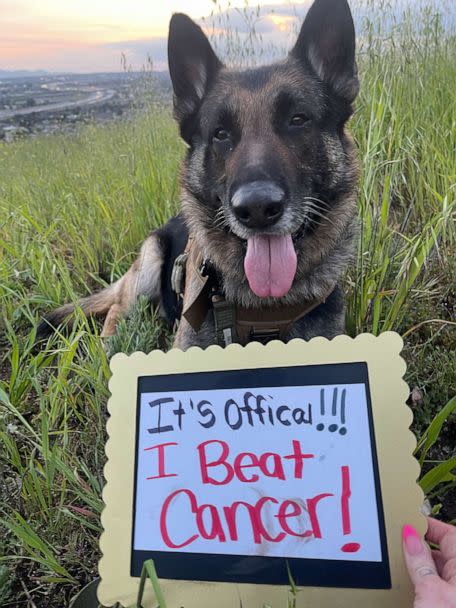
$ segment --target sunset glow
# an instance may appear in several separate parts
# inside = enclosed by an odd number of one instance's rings
[[[80,0],[73,2],[58,0],[0,0],[0,69],[42,69],[54,71],[116,71],[120,69],[120,55],[124,52],[135,68],[150,54],[154,60],[154,50],[160,48],[156,64],[164,68],[163,45],[172,12],[185,12],[195,19],[210,15],[215,8],[214,0],[194,0],[187,2],[180,0],[169,0],[165,2],[154,0]],[[274,14],[268,16],[277,31],[286,31],[294,18],[287,15]],[[230,7],[245,7],[245,0],[232,0]],[[268,5],[272,0],[256,0],[252,5]],[[222,9],[229,5],[227,0],[218,3]],[[273,7],[289,6],[279,2]],[[307,4],[306,0],[301,0],[298,4]],[[150,52],[147,44],[150,40]]]
[[[291,16],[285,15],[269,15],[267,18],[276,26],[279,31],[284,32],[289,31],[295,19]]]

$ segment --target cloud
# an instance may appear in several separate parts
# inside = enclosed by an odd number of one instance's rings
[[[200,21],[208,30],[212,27],[216,29],[230,29],[235,30],[240,34],[249,34],[253,25],[255,30],[259,34],[271,33],[283,31],[282,24],[286,23],[290,25],[301,21],[307,12],[312,0],[308,0],[307,2],[293,5],[287,4],[270,4],[254,8],[253,7],[240,9],[231,8],[200,20]]]
[[[247,42],[255,49],[255,58],[261,62],[269,61],[285,55],[290,43],[294,38],[294,33],[299,30],[300,23],[308,9],[308,4],[290,6],[273,4],[255,9],[230,9],[199,21],[210,38],[219,55],[230,63],[234,60],[239,46],[246,48]],[[162,70],[167,69],[167,37],[154,37],[135,40],[128,40],[101,45],[105,48],[125,54],[128,64],[135,68],[142,67],[150,56],[155,69]],[[254,25],[255,37],[249,36]]]
[[[300,23],[308,9],[308,4],[303,4],[292,6],[273,4],[255,9],[230,9],[199,21],[211,39],[217,51],[222,58],[232,62],[237,51],[234,47],[235,39],[240,46],[245,46],[248,38],[251,44],[258,47],[255,51],[256,59],[260,58],[260,62],[269,61],[285,54],[290,42],[290,34],[298,31]],[[119,58],[122,53],[126,56],[127,63],[135,69],[139,69],[146,64],[148,57],[151,58],[154,68],[160,70],[167,70],[167,38],[164,36],[114,42],[100,45],[100,54],[102,49],[117,53]],[[254,38],[249,37],[253,24],[256,34]]]

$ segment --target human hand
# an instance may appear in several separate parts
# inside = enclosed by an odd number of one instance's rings
[[[456,528],[432,518],[428,518],[429,528],[425,539],[439,546],[439,550],[432,550],[423,542],[413,527],[408,525],[403,527],[403,547],[405,560],[410,577],[415,588],[415,595],[414,608],[456,608]]]

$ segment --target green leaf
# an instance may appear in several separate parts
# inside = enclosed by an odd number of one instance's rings
[[[141,608],[146,580],[147,576],[151,582],[159,608],[166,608],[166,603],[160,585],[153,560],[149,559],[143,563],[138,593],[137,608]]]
[[[419,461],[422,467],[425,458],[429,450],[438,438],[442,427],[444,423],[456,410],[456,396],[450,400],[434,418],[419,441],[415,453],[416,454],[421,450]]]
[[[456,481],[456,457],[453,457],[446,461],[445,461],[434,467],[423,476],[419,482],[423,492],[427,495],[440,483]]]

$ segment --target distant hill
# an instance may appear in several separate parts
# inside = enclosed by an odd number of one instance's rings
[[[123,78],[128,79],[132,77],[137,77],[143,75],[143,71],[129,72],[93,72],[89,73],[67,72],[54,72],[43,70],[10,70],[0,69],[0,79],[20,79],[27,78],[46,77],[51,79],[55,77],[62,78],[71,78],[80,79],[84,78],[89,79],[93,79],[97,78],[102,79]],[[170,81],[169,71],[154,71],[153,73],[155,77],[162,81]]]
[[[42,70],[4,70],[0,69],[0,78],[17,78],[34,77],[50,75],[48,71]]]

